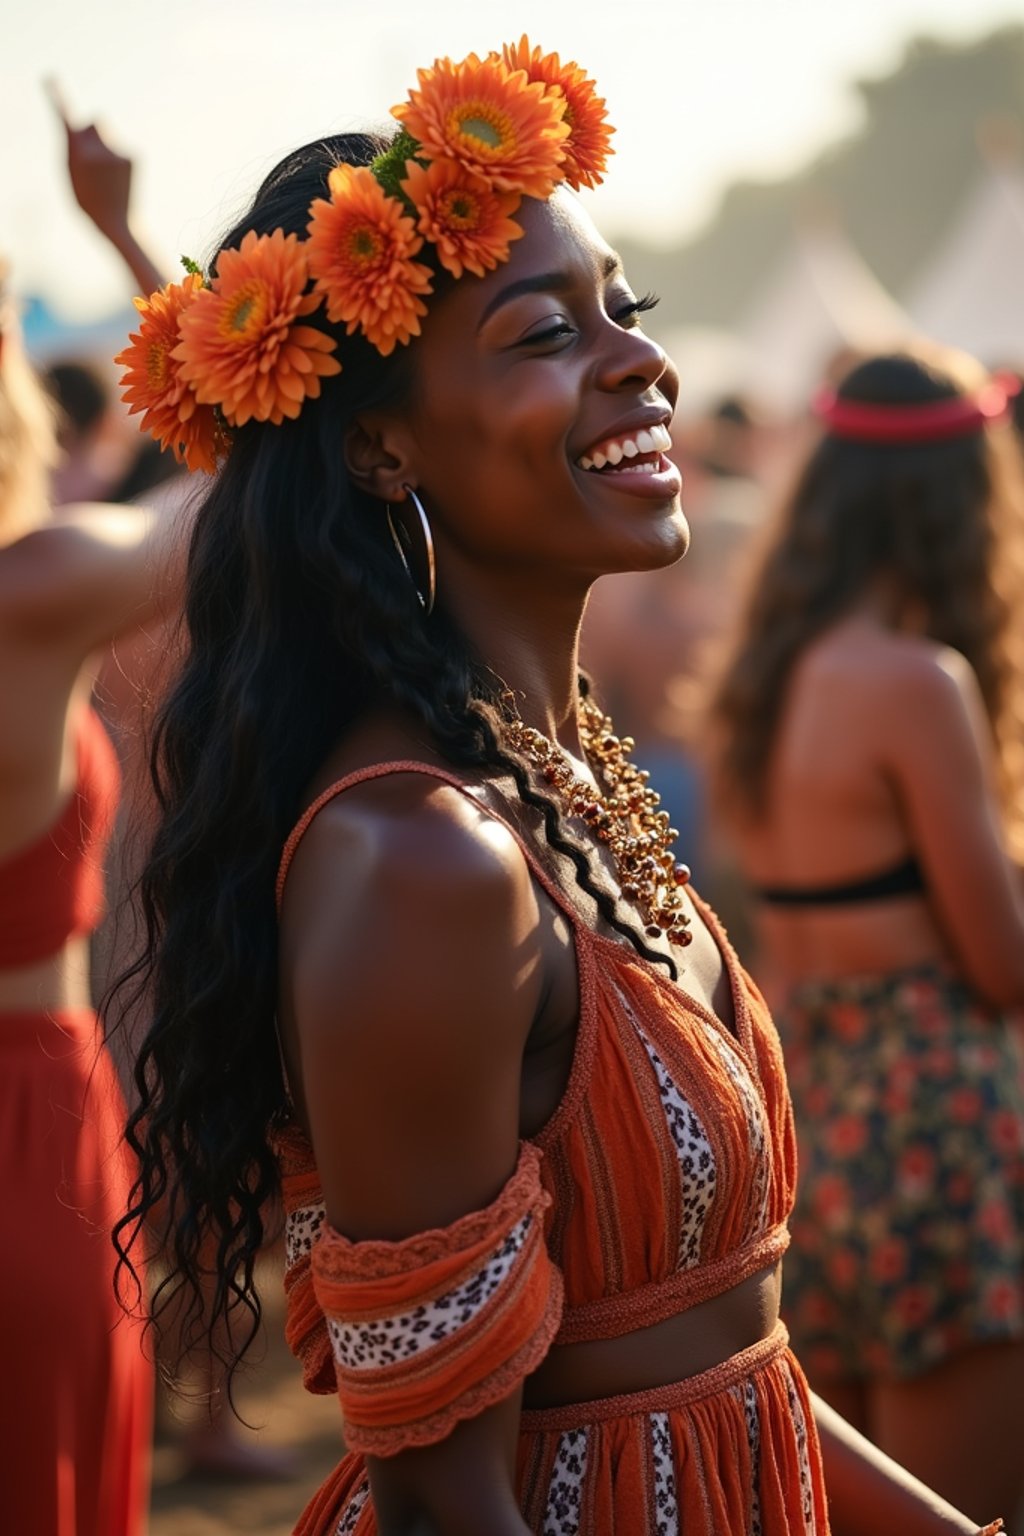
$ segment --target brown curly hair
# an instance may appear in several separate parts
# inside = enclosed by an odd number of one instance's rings
[[[1021,643],[1012,628],[1024,588],[1024,463],[1010,427],[1001,425],[953,438],[918,444],[879,444],[843,440],[826,432],[809,457],[780,513],[757,565],[731,653],[714,690],[710,706],[714,794],[729,820],[757,820],[765,813],[770,760],[791,674],[806,645],[848,610],[876,575],[889,572],[924,611],[926,634],[962,653],[976,674],[997,742],[1001,797],[1009,825],[1023,813]],[[981,366],[963,355],[921,347],[860,361],[837,389],[841,398],[880,404],[913,404],[966,395],[986,380]]]

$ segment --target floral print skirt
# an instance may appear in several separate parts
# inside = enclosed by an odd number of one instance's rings
[[[1024,1335],[1024,1019],[987,1010],[960,982],[938,968],[924,967],[891,975],[803,984],[791,994],[779,1016],[799,1134],[799,1180],[791,1248],[786,1258],[783,1309],[796,1350],[813,1381],[908,1377],[926,1370],[969,1343]]]

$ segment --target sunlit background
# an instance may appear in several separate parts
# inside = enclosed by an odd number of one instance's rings
[[[434,57],[486,51],[521,35],[579,61],[597,80],[618,135],[606,186],[583,196],[605,234],[622,250],[634,289],[658,291],[662,305],[644,322],[678,362],[683,388],[673,438],[693,537],[688,557],[670,569],[599,583],[584,628],[584,657],[620,727],[630,732],[680,834],[679,846],[745,957],[753,937],[744,893],[708,810],[701,765],[701,709],[710,663],[740,612],[740,572],[809,429],[807,400],[840,359],[923,332],[974,351],[990,366],[1024,366],[1024,0],[483,0],[50,0],[8,0],[0,36],[0,257],[8,258],[29,351],[61,405],[63,458],[53,478],[53,503],[187,496],[186,476],[161,484],[176,465],[140,436],[115,397],[113,360],[132,322],[133,278],[74,203],[68,184],[65,137],[43,85],[55,79],[76,125],[98,121],[113,145],[134,158],[133,226],[169,278],[183,252],[204,262],[282,154],[316,137],[383,121]],[[186,1439],[162,1408],[156,1451],[151,1536],[224,1536],[238,1529],[282,1536],[337,1456],[336,1404],[304,1393],[283,1341],[277,1258],[267,1263],[268,1358],[241,1392],[242,1410],[292,1462],[293,1479],[266,1484],[187,1475]],[[132,653],[122,644],[97,693],[106,710],[131,718]]]
[[[928,38],[961,51],[1024,19],[1024,4],[1010,0],[867,0],[857,5],[798,0],[573,0],[352,4],[342,0],[178,0],[172,7],[141,0],[35,0],[7,13],[0,61],[0,245],[12,261],[16,293],[40,298],[62,321],[92,322],[125,306],[130,279],[69,199],[62,161],[62,133],[41,86],[47,75],[59,79],[75,121],[98,120],[137,163],[135,207],[138,226],[169,273],[183,250],[203,257],[277,157],[302,141],[383,117],[435,55],[487,49],[522,33],[578,59],[597,78],[617,128],[617,152],[607,184],[588,199],[604,231],[627,245],[684,251],[721,220],[723,196],[735,182],[758,182],[761,205],[775,204],[761,231],[738,225],[725,258],[716,245],[709,259],[720,280],[709,282],[700,262],[654,263],[669,323],[716,327],[736,319],[782,246],[781,220],[829,218],[870,247],[880,242],[866,227],[864,190],[854,185],[852,210],[842,209],[826,175],[799,211],[784,194],[809,168],[865,133],[875,109],[892,107],[881,83],[913,65],[915,39]],[[909,156],[894,139],[878,162],[915,177],[901,192],[879,184],[880,218],[905,224],[952,219],[955,210],[912,167],[928,161],[931,122],[933,177],[952,196],[967,193],[972,163],[982,160],[971,131],[987,116],[1013,116],[1012,93],[1024,101],[1019,45],[999,99],[997,68],[978,84],[979,100],[922,100]],[[860,251],[901,301],[925,263],[913,235],[890,230],[881,250]],[[950,155],[951,129],[960,147]]]

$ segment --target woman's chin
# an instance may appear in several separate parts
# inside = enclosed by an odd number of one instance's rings
[[[674,564],[686,554],[690,543],[690,526],[677,500],[675,505],[666,509],[664,515],[648,523],[641,538],[632,539],[622,551],[623,562],[618,569],[634,571],[655,570]]]

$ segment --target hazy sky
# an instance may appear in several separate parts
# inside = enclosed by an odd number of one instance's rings
[[[138,224],[169,273],[181,251],[203,258],[270,166],[288,149],[319,135],[382,119],[436,55],[485,51],[521,34],[579,60],[597,80],[618,131],[608,184],[588,197],[593,214],[611,238],[625,230],[665,238],[695,228],[709,216],[724,185],[735,176],[783,174],[858,124],[854,79],[891,70],[914,34],[968,40],[1008,21],[1024,22],[1024,0],[490,0],[172,0],[8,0],[0,64],[0,249],[12,259],[16,292],[40,291],[71,317],[91,318],[125,302],[130,280],[69,200],[62,160],[62,135],[39,84],[49,73],[59,78],[76,119],[98,118],[120,146],[137,157],[135,204]]]

